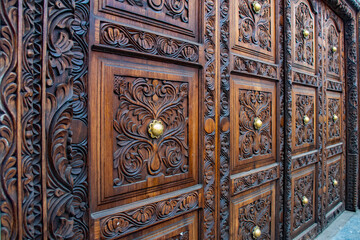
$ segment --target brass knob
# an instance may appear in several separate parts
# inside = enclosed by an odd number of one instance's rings
[[[307,125],[310,121],[310,119],[306,114],[303,119],[304,124]]]
[[[338,182],[335,178],[333,181],[333,185],[336,187],[338,184]]]
[[[334,122],[338,120],[338,117],[335,113],[333,116],[333,120]]]
[[[303,37],[306,39],[309,37],[310,33],[308,30],[304,29],[303,32]]]
[[[253,234],[253,238],[256,239],[260,237],[261,235],[261,231],[259,227],[257,226],[255,226],[252,233]]]
[[[333,50],[331,51],[335,53],[337,51],[337,47],[335,46],[333,46],[331,50]]]
[[[163,134],[164,130],[164,126],[161,121],[155,120],[153,120],[149,125],[148,131],[152,139],[153,138],[158,138]]]
[[[252,5],[253,7],[253,9],[255,13],[259,13],[261,9],[261,4],[259,3],[260,2],[254,1]]]
[[[302,199],[302,205],[304,206],[308,204],[309,202],[308,198],[305,196],[303,196]]]
[[[254,120],[254,124],[253,122],[254,126],[254,128],[257,130],[261,128],[262,124],[262,122],[260,118],[256,117]]]

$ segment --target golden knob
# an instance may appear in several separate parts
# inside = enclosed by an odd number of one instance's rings
[[[253,234],[253,238],[256,239],[260,237],[261,235],[261,231],[259,227],[257,226],[255,226],[252,233]]]
[[[310,33],[308,30],[304,29],[303,32],[303,37],[307,39],[309,37]]]
[[[303,196],[302,199],[302,204],[303,206],[308,204],[309,202],[308,198],[305,196]]]
[[[335,46],[333,46],[331,50],[333,50],[331,51],[335,53],[337,51],[337,47]]]
[[[153,138],[158,138],[163,134],[164,130],[164,126],[161,121],[155,120],[153,120],[149,125],[148,131],[152,139]]]
[[[338,117],[335,113],[333,116],[333,120],[334,122],[338,120]]]
[[[254,1],[252,5],[253,7],[253,9],[255,13],[259,13],[261,9],[261,4],[259,3],[260,2]]]
[[[335,178],[333,181],[333,185],[336,187],[338,184],[338,182]]]
[[[256,117],[254,120],[254,124],[253,122],[254,126],[254,128],[257,130],[261,128],[262,124],[262,122],[260,118]]]
[[[303,119],[304,124],[307,125],[310,121],[310,119],[306,114]]]

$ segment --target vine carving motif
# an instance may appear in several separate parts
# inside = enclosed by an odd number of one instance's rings
[[[180,19],[182,22],[187,23],[189,22],[189,5],[188,0],[115,0],[123,3],[125,2],[130,5],[140,7],[145,9],[149,8],[156,12],[162,12],[174,19]]]
[[[172,175],[188,172],[188,144],[187,140],[188,120],[188,83],[182,82],[173,82],[155,79],[115,76],[114,83],[114,92],[119,101],[119,106],[116,112],[113,125],[115,131],[116,145],[114,156],[114,186],[120,186],[146,180],[147,176]],[[148,127],[152,120],[160,120],[164,126],[164,132],[159,138],[153,139],[149,136]]]
[[[311,66],[315,65],[314,64],[314,18],[312,14],[309,6],[302,1],[298,6],[295,7],[295,46],[294,50],[295,60],[301,63],[305,63]],[[309,37],[304,37],[303,30],[309,31]]]
[[[102,238],[107,239],[113,239],[142,228],[165,220],[197,208],[199,205],[199,196],[197,192],[192,192],[187,194],[143,206],[140,208],[131,210],[113,215],[100,220],[100,229]]]
[[[192,44],[185,42],[162,36],[123,26],[106,23],[102,23],[100,32],[101,36],[100,43],[108,45],[112,47],[126,49],[154,55],[156,55],[183,60],[191,62],[198,62],[199,58],[199,49],[197,45]]]
[[[240,104],[239,117],[239,160],[241,161],[250,158],[254,156],[267,155],[272,153],[272,120],[271,116],[272,112],[272,94],[269,92],[250,90],[239,90],[239,100]],[[258,129],[254,129],[254,120],[257,116],[262,122],[262,126]]]
[[[239,218],[238,216],[239,226],[238,233],[239,239],[253,239],[253,230],[256,225],[261,229],[261,239],[271,239],[271,219],[271,194],[266,196],[265,196],[240,208],[239,209]]]
[[[309,144],[314,143],[314,107],[314,98],[313,96],[297,94],[296,97],[295,101],[296,107],[295,126],[296,130],[295,131],[295,138],[296,136],[295,142],[296,146],[301,146],[305,144]],[[309,119],[309,121],[306,125],[304,122],[304,116],[307,116]]]

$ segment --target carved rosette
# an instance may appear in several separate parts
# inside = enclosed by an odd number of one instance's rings
[[[250,90],[239,90],[239,100],[240,104],[239,117],[239,159],[240,161],[251,158],[255,156],[267,155],[272,153],[272,105],[272,94],[269,92]],[[259,118],[262,122],[262,126],[258,129],[254,129],[254,122],[255,118]]]
[[[295,61],[300,63],[304,63],[307,65],[314,66],[314,18],[311,12],[311,8],[304,2],[300,2],[295,8],[295,46],[294,51]],[[309,37],[304,37],[304,31],[309,31]]]
[[[295,146],[301,146],[305,144],[310,144],[314,143],[315,138],[314,123],[315,119],[314,118],[314,100],[315,100],[313,96],[296,94],[295,101],[296,101],[295,118]],[[306,116],[309,118],[309,122],[306,125],[304,122],[304,116]]]
[[[341,104],[339,99],[329,98],[328,99],[328,128],[327,126],[328,132],[328,136],[330,141],[336,138],[340,137],[341,129],[341,119],[340,104]],[[335,115],[339,118],[336,120],[334,120],[334,115]]]
[[[271,239],[271,194],[269,194],[250,203],[238,209],[240,215],[238,216],[239,226],[237,234],[240,239],[253,239],[253,231],[254,227],[258,226],[261,230],[261,239]]]
[[[158,176],[162,175],[167,176],[184,173],[188,172],[188,166],[189,162],[188,155],[188,94],[189,88],[188,83],[182,82],[175,82],[153,79],[115,76],[114,83],[114,93],[117,97],[119,101],[119,106],[115,114],[113,123],[114,131],[114,174],[114,186],[120,186],[138,182],[145,181],[148,176]],[[156,120],[161,121],[164,126],[164,133],[158,138],[154,139],[149,136],[148,127],[152,120]]]
[[[158,223],[173,217],[192,210],[198,208],[199,204],[199,194],[196,192],[192,192],[187,194],[143,206],[139,208],[120,213],[118,213],[100,220],[100,230],[102,239],[113,239],[119,237],[123,235],[140,229],[144,227],[147,227],[155,223]]]
[[[305,176],[299,178],[294,181],[294,194],[293,216],[293,220],[292,225],[293,231],[295,231],[302,226],[308,222],[313,218],[315,214],[313,210],[314,202],[313,194],[314,188],[314,172]],[[308,204],[303,204],[302,200],[305,196],[308,200]]]
[[[250,46],[257,46],[267,51],[267,52],[271,52],[272,45],[271,38],[271,0],[258,0],[257,2],[261,5],[261,9],[259,13],[255,13],[253,9],[253,3],[256,1],[250,0],[239,0],[239,21],[238,25],[239,37],[238,41],[241,43],[250,44]]]
[[[328,206],[332,206],[331,205],[339,200],[341,195],[340,196],[341,182],[341,174],[340,161],[338,161],[336,162],[328,165],[328,183],[327,188],[328,186],[328,191],[327,202]],[[338,185],[335,185],[334,183],[335,179],[338,183]]]

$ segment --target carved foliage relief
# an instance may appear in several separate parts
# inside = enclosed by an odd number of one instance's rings
[[[271,4],[271,0],[261,0],[257,1],[261,4],[261,9],[259,13],[255,13],[253,9],[253,0],[240,0],[239,3],[239,24],[238,22],[239,36],[238,41],[241,43],[250,44],[250,46],[257,46],[266,51],[271,52],[272,45],[271,38]]]
[[[294,35],[295,42],[295,46],[294,51],[295,61],[309,65],[314,67],[314,19],[313,15],[309,6],[303,2],[300,2],[295,8],[295,37]],[[308,37],[304,37],[304,31],[308,31],[309,33]]]
[[[329,140],[340,137],[341,129],[341,118],[340,99],[332,98],[328,98],[328,128],[327,126],[328,132],[328,136]],[[339,119],[334,119],[335,114],[338,118]]]
[[[189,0],[116,0],[116,1],[141,8],[154,10],[152,11],[156,12],[161,13],[164,13],[174,19],[178,19],[184,23],[188,23],[189,21]]]
[[[313,194],[314,190],[314,174],[312,171],[311,173],[297,179],[294,182],[293,217],[292,228],[294,232],[296,230],[311,220],[315,214],[313,210],[314,202]],[[307,197],[308,201],[307,205],[302,203],[303,197]]]
[[[315,118],[314,117],[314,103],[315,97],[307,95],[296,94],[295,101],[296,106],[295,117],[295,146],[299,146],[306,145],[314,143],[315,134],[314,125]],[[307,124],[303,121],[305,116],[309,117],[309,121]]]
[[[271,239],[271,199],[271,194],[269,194],[250,203],[238,209],[240,215],[238,216],[239,226],[237,234],[239,237],[239,239],[253,239],[253,231],[254,227],[258,226],[261,230],[261,237],[258,239]]]
[[[336,202],[340,199],[341,177],[341,168],[340,161],[337,161],[337,162],[329,164],[328,167],[328,200],[327,198],[328,206],[329,206]],[[337,181],[337,184],[334,184],[334,181]]]
[[[117,97],[119,101],[119,105],[114,117],[113,125],[114,129],[114,147],[115,151],[113,155],[114,159],[114,186],[120,186],[146,180],[147,176],[157,176],[162,175],[166,176],[184,173],[188,172],[189,161],[188,156],[188,83],[182,82],[174,82],[156,79],[140,78],[121,76],[115,76],[114,81],[114,93]],[[152,120],[157,120],[161,121],[164,127],[163,135],[156,139],[149,136],[148,127]]]
[[[239,90],[239,100],[240,104],[239,117],[239,161],[262,155],[267,155],[272,153],[272,117],[271,119],[272,111],[272,93],[268,92],[252,90]],[[255,129],[254,124],[255,118],[259,118],[262,122],[262,126],[258,129]]]
[[[339,74],[340,62],[340,58],[339,41],[340,35],[335,27],[332,23],[328,29],[327,43],[328,47],[327,52],[328,65],[328,69],[327,69],[329,73],[333,73],[337,75]],[[333,51],[333,47],[335,47],[338,49],[335,51]]]

